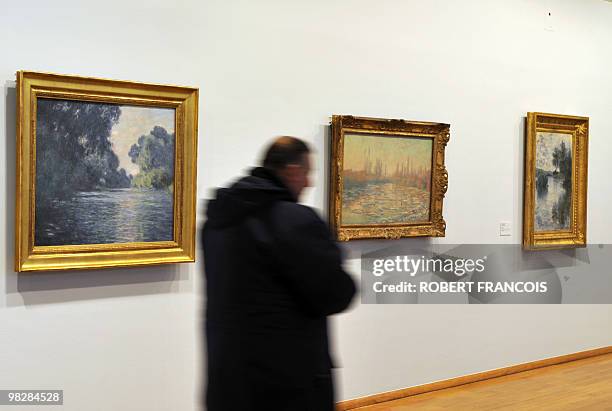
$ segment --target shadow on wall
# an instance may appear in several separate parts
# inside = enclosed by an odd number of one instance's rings
[[[319,207],[319,213],[322,219],[329,221],[328,205],[329,203],[329,182],[331,151],[331,128],[329,124],[319,124],[311,147],[313,151],[311,155],[313,163],[313,174],[322,171],[321,180],[317,177],[313,177],[312,183],[314,183],[314,187],[312,187],[315,208]],[[320,147],[320,153],[316,147]]]
[[[24,273],[20,274],[14,271],[14,241],[15,219],[16,173],[16,90],[14,81],[5,83],[6,153],[6,169],[5,194],[7,201],[6,205],[5,256],[6,305],[10,307],[43,304],[53,304],[74,301],[182,292],[191,291],[190,270],[191,265],[166,265],[141,268],[96,270],[84,270],[65,272]]]

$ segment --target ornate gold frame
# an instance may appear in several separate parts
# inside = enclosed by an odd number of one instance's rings
[[[194,88],[151,84],[23,71],[18,71],[17,76],[17,153],[15,240],[15,270],[19,272],[98,268],[186,262],[195,262],[196,197],[198,89]],[[34,241],[36,149],[36,117],[37,101],[38,97],[174,108],[176,119],[175,139],[176,143],[174,194],[174,241],[54,246],[35,246]]]
[[[524,197],[523,220],[523,248],[529,250],[554,249],[581,247],[586,246],[586,221],[588,146],[588,133],[589,121],[588,117],[581,117],[530,112],[527,117],[526,127]],[[535,233],[534,228],[535,200],[535,188],[536,134],[541,131],[550,132],[560,132],[572,135],[572,152],[573,156],[572,173],[572,203],[571,207],[572,223],[568,231],[552,231]]]
[[[450,137],[450,124],[411,121],[392,119],[384,119],[338,115],[334,115],[331,122],[332,132],[332,153],[330,195],[329,207],[330,223],[338,239],[342,241],[373,238],[393,239],[422,236],[441,237],[445,235],[446,224],[442,216],[443,206],[443,201],[448,185],[448,175],[445,165],[445,149]],[[430,221],[425,223],[409,224],[354,225],[342,226],[341,221],[343,177],[342,176],[345,133],[364,134],[386,136],[403,136],[424,137],[433,139],[431,198],[430,209]]]

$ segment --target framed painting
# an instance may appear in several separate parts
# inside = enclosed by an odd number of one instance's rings
[[[523,248],[531,250],[581,247],[586,246],[586,222],[588,139],[589,119],[585,117],[538,113],[528,113],[526,125],[523,236]]]
[[[334,115],[332,119],[332,147],[330,205],[330,221],[337,238],[342,241],[357,239],[380,238],[393,239],[418,236],[441,237],[445,235],[446,224],[442,216],[444,196],[447,190],[448,176],[445,166],[445,149],[450,137],[450,128],[448,124]]]
[[[17,74],[17,137],[16,240],[15,269],[20,272],[134,266],[195,261],[195,228],[198,89],[32,72],[20,70]]]

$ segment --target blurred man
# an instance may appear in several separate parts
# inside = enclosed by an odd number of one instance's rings
[[[297,203],[302,190],[309,185],[310,159],[308,146],[301,140],[291,137],[280,137],[269,146],[263,161],[263,167],[259,167],[227,189],[219,189],[214,200],[210,201],[203,233],[207,298],[206,324],[208,377],[207,400],[208,411],[234,410],[239,411],[330,411],[334,409],[334,401],[328,340],[327,316],[345,310],[355,294],[355,286],[351,278],[342,270],[340,252],[331,237],[326,225],[312,209]]]

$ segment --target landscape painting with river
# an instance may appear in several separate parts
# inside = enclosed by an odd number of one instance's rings
[[[571,212],[572,192],[572,134],[537,132],[536,141],[535,209],[534,228],[536,232],[569,230],[572,222]]]
[[[431,186],[431,171],[433,139],[409,136],[377,136],[362,134],[345,134],[344,141],[343,178],[341,220],[343,225],[406,224],[426,222],[430,220]]]
[[[168,241],[173,241],[173,208],[175,140],[175,110],[170,108],[145,107],[58,99],[38,98],[37,103],[36,122],[35,246],[43,246]]]

